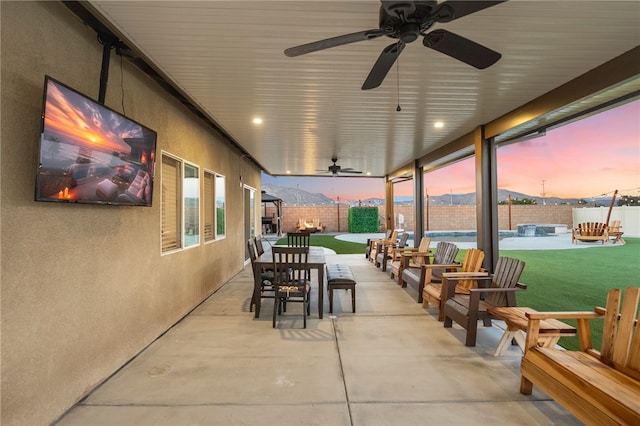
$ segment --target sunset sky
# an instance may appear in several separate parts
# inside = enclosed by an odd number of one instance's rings
[[[580,198],[589,198],[605,194],[610,195],[617,188],[621,195],[640,196],[640,100],[632,102],[548,131],[545,136],[514,144],[507,145],[498,149],[498,185],[500,189],[505,189],[533,196],[542,196],[544,190],[545,197]],[[384,184],[382,179],[333,177],[274,177],[263,174],[262,183],[299,189],[314,193],[321,193],[335,200],[339,196],[341,201],[375,198],[384,198]],[[429,195],[475,192],[473,157],[425,175],[425,186]],[[396,196],[412,194],[412,182],[395,185],[394,190]]]
[[[112,151],[129,152],[132,148],[124,142],[124,138],[143,137],[142,130],[140,126],[132,122],[67,88],[49,79],[47,89],[45,124],[45,129],[48,134],[55,135],[64,142],[90,146],[105,151]]]

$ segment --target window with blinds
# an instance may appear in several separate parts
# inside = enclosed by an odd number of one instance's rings
[[[214,227],[215,225],[215,174],[205,170],[204,173],[204,182],[203,205],[203,231],[204,241],[210,241],[215,239]]]
[[[162,252],[166,252],[182,248],[181,216],[182,208],[181,182],[182,168],[182,163],[181,161],[163,153],[162,158],[161,193],[161,234]]]

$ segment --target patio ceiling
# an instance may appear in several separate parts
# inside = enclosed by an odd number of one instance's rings
[[[408,45],[380,87],[368,91],[360,88],[383,48],[393,42],[387,36],[290,58],[283,54],[284,49],[312,41],[378,27],[379,0],[342,1],[91,1],[86,5],[110,29],[225,132],[271,175],[314,175],[330,166],[332,156],[337,156],[339,165],[382,177],[499,117],[639,45],[640,41],[640,1],[509,1],[446,24],[436,24],[433,29],[444,28],[498,51],[503,57],[493,66],[481,71],[421,45],[421,40]],[[254,117],[262,117],[262,125],[251,124]],[[433,128],[436,120],[445,123],[442,129]],[[638,90],[637,77],[634,85],[624,90]]]

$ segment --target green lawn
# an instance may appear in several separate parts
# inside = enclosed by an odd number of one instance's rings
[[[550,250],[504,250],[499,254],[524,260],[526,264],[521,281],[527,284],[528,289],[518,294],[518,305],[528,306],[540,311],[568,311],[593,310],[594,306],[605,306],[608,289],[640,286],[640,238],[625,238],[626,244],[607,247],[596,247],[584,249]],[[593,334],[594,342],[601,341],[602,324],[599,320],[594,322]],[[578,348],[577,338],[562,338],[560,344],[571,349]]]
[[[640,238],[625,238],[626,244],[606,247],[598,247],[579,249],[553,250],[502,250],[499,255],[517,258],[526,261],[526,266],[520,281],[528,285],[527,291],[518,293],[518,305],[530,307],[540,311],[577,311],[584,310],[591,311],[596,306],[605,306],[607,291],[612,288],[625,288],[631,286],[640,286]],[[311,235],[310,245],[327,247],[339,254],[364,253],[366,245],[338,240],[334,236],[322,235]],[[601,340],[602,321],[594,321],[593,336],[595,343]],[[561,338],[560,344],[571,349],[578,348],[577,338]],[[458,254],[458,261],[464,256],[464,249]],[[286,238],[278,241],[279,244],[286,244]]]

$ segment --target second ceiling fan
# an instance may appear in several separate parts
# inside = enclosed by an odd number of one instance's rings
[[[289,48],[284,51],[286,56],[293,57],[329,48],[366,40],[374,39],[384,35],[398,40],[383,50],[362,86],[362,90],[374,89],[381,84],[407,43],[413,42],[422,36],[424,46],[438,51],[479,69],[484,69],[494,64],[501,58],[501,54],[466,38],[443,29],[426,32],[436,23],[446,23],[498,4],[504,1],[468,1],[450,0],[439,4],[434,0],[398,1],[388,1],[382,0],[379,15],[379,28],[334,37]]]

